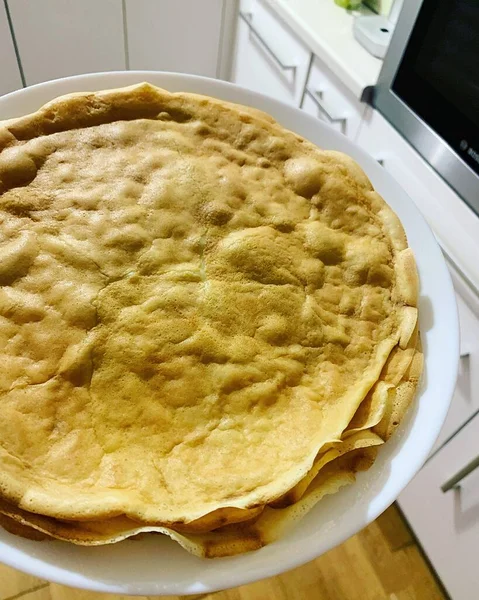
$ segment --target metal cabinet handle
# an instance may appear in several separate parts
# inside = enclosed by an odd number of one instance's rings
[[[239,10],[239,16],[246,24],[250,30],[255,36],[270,56],[279,67],[280,69],[285,70],[290,70],[295,72],[297,68],[297,64],[286,64],[278,57],[253,24],[252,20],[253,16],[252,13],[247,13]]]
[[[459,483],[467,476],[472,473],[475,469],[479,467],[479,456],[478,456],[467,464],[467,465],[442,485],[441,489],[444,493],[454,488],[459,487]]]
[[[343,128],[346,123],[346,117],[338,117],[331,114],[321,102],[322,96],[322,91],[313,91],[307,87],[305,89],[305,93],[313,100],[317,107],[330,123],[341,123]]]

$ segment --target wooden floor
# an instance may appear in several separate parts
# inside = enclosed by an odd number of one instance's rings
[[[339,547],[310,563],[280,576],[238,588],[210,595],[190,596],[190,600],[307,600],[444,600],[444,596],[395,506],[393,506],[371,525]],[[46,582],[0,565],[0,600],[110,600],[123,600],[134,597],[101,594],[77,590]],[[172,600],[178,597],[167,597]]]

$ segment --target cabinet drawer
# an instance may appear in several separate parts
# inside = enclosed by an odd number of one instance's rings
[[[434,448],[436,450],[457,432],[459,428],[479,410],[479,297],[476,297],[451,264],[449,264],[451,274],[456,292],[456,298],[458,307],[460,327],[461,351],[457,383],[454,395],[448,415]]]
[[[266,94],[295,106],[299,106],[310,61],[311,54],[305,45],[300,41],[268,6],[259,0],[240,2],[237,34],[232,75],[232,81],[247,88]]]
[[[307,112],[331,124],[334,128],[352,139],[356,139],[359,132],[362,117],[366,106],[357,100],[334,75],[324,63],[315,56],[306,85],[301,107]]]
[[[408,486],[399,498],[399,504],[415,532],[427,555],[452,598],[456,600],[470,600],[476,597],[479,580],[478,558],[479,554],[479,467],[474,468],[479,452],[479,416],[477,416],[430,460]],[[456,475],[461,475],[466,466],[469,473],[462,478],[459,487],[444,492],[442,488]]]

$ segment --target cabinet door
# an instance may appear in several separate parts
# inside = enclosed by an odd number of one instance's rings
[[[399,497],[399,504],[431,562],[453,600],[471,600],[477,597],[479,582],[478,558],[479,554],[479,464],[476,460],[479,456],[479,415],[431,459],[427,463]],[[456,475],[463,475],[459,486],[447,490],[445,486]]]
[[[306,47],[265,3],[258,1],[250,2],[243,0],[240,5],[240,12],[238,22],[232,74],[232,81],[247,88],[263,93],[296,106],[300,104],[311,56],[310,52]]]
[[[9,27],[4,3],[0,3],[0,8],[0,95],[2,95],[22,87],[22,83],[13,43]]]
[[[228,0],[174,0],[126,0],[126,15],[129,61],[129,67],[134,70],[160,70],[190,73],[212,77],[216,77],[217,73],[222,24],[223,4]]]
[[[75,74],[125,69],[125,53],[123,27],[122,0],[8,0],[14,30],[27,85]]]

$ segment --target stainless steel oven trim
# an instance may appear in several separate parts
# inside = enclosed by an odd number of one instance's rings
[[[402,10],[391,41],[377,85],[374,89],[373,96],[373,104],[391,123],[398,131],[426,160],[463,199],[479,214],[479,177],[445,141],[439,136],[423,121],[392,91],[392,84],[422,3],[417,0],[405,0]]]

